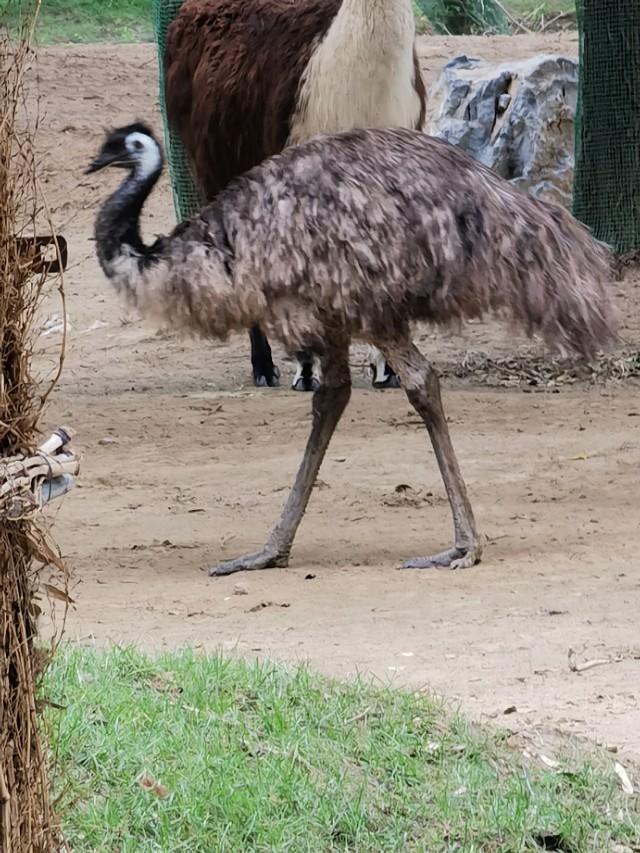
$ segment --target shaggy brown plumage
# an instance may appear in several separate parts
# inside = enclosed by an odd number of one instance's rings
[[[96,227],[98,253],[103,269],[118,291],[143,312],[162,317],[164,321],[217,339],[260,320],[271,335],[289,347],[311,346],[323,354],[324,383],[314,405],[314,426],[303,464],[284,514],[264,552],[222,566],[220,573],[285,563],[328,441],[349,396],[348,346],[352,337],[377,345],[396,367],[411,401],[429,430],[452,507],[455,531],[454,549],[410,564],[468,566],[479,559],[480,550],[473,516],[449,437],[436,375],[411,342],[410,326],[415,320],[443,324],[490,311],[504,314],[557,349],[589,357],[611,338],[615,324],[607,250],[564,210],[524,194],[453,146],[417,132],[399,130],[351,132],[294,146],[232,182],[200,215],[147,249],[139,239],[138,212],[160,171],[160,152],[147,129],[116,131],[94,164],[96,169],[115,161],[131,165],[132,174],[100,210]],[[130,139],[145,140],[146,150],[133,150]],[[156,169],[152,168],[154,145],[158,151]]]
[[[312,113],[300,119],[307,106],[303,84],[311,82],[322,91],[331,89],[332,81],[309,64],[343,6],[342,0],[186,0],[168,30],[165,57],[165,95],[168,120],[179,134],[193,165],[193,170],[203,197],[209,201],[231,180],[284,148],[294,130],[298,137],[362,127],[357,90],[352,92],[352,106],[346,112],[346,124],[327,127],[323,118]],[[359,15],[370,15],[362,23],[366,38],[363,45],[352,39],[344,49],[367,53],[365,64],[384,68],[397,61],[393,50],[387,57],[374,36],[389,29],[393,42],[393,8],[412,10],[406,0],[372,0]],[[252,357],[257,384],[276,382],[268,343],[254,327],[252,335]],[[425,89],[414,47],[412,81],[408,74],[404,86],[415,89],[415,107],[406,126],[422,127],[425,115]],[[388,95],[373,74],[367,74],[349,87],[368,89],[383,103]],[[395,126],[399,106],[394,100],[380,112],[380,126]],[[299,387],[312,388],[310,373],[306,370],[307,380]],[[323,96],[330,100],[336,93],[327,90]],[[410,46],[413,39],[413,23],[408,33]],[[392,380],[393,372],[386,367],[383,372]],[[382,16],[373,4],[385,6]],[[319,78],[315,82],[307,79],[312,72]],[[310,356],[300,356],[310,366]]]

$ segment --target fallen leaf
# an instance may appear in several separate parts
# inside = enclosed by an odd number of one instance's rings
[[[268,607],[272,607],[273,606],[282,608],[286,608],[290,607],[290,604],[286,602],[280,603],[270,601],[262,602],[250,608],[247,612],[257,612]]]
[[[67,604],[74,604],[75,600],[70,597],[67,592],[52,585],[46,582],[44,585],[48,595],[50,597],[63,602]]]
[[[163,799],[169,796],[169,790],[150,774],[145,771],[138,779],[138,785],[144,790],[154,794],[156,796]]]
[[[634,795],[634,787],[625,768],[620,763],[616,762],[614,765],[614,770],[620,781],[622,789],[627,795]]]
[[[183,688],[176,683],[174,673],[169,672],[165,673],[161,673],[152,679],[149,683],[150,687],[151,687],[159,692],[167,693],[172,696],[178,696],[183,692]]]

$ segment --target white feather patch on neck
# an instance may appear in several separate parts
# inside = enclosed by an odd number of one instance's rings
[[[136,163],[136,175],[142,179],[146,179],[159,169],[161,162],[161,155],[158,143],[151,137],[143,133],[135,131],[127,136],[125,142],[127,149],[134,159]]]

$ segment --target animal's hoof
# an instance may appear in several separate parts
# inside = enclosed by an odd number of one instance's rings
[[[266,370],[263,372],[254,372],[254,385],[257,387],[278,387],[280,383],[279,381],[280,375],[279,369],[274,366],[270,370]]]
[[[373,376],[372,384],[374,389],[382,390],[383,389],[400,388],[400,378],[394,373],[385,375],[384,380],[376,380],[376,370],[374,365],[369,365]]]
[[[243,571],[250,571],[274,568],[286,567],[288,563],[288,557],[279,554],[270,549],[266,549],[262,551],[225,562],[209,568],[208,573],[210,577],[217,576],[224,576]]]
[[[480,562],[481,554],[481,548],[478,546],[473,546],[469,548],[453,548],[435,555],[408,560],[403,565],[403,569],[427,569],[434,568],[455,570],[469,568]]]
[[[308,377],[300,376],[292,385],[292,390],[300,392],[314,392],[318,390],[321,384],[319,380],[315,377]]]

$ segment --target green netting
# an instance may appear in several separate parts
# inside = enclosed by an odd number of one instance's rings
[[[580,36],[580,72],[575,144],[576,162],[573,211],[576,217],[590,227],[596,236],[622,254],[640,248],[640,0],[578,0],[577,7]]]
[[[167,29],[184,0],[153,0],[153,18],[158,54],[159,98],[164,130],[165,148],[168,163],[176,217],[179,223],[197,214],[203,205],[194,181],[187,156],[179,137],[168,125],[166,114],[164,92],[164,57]]]

